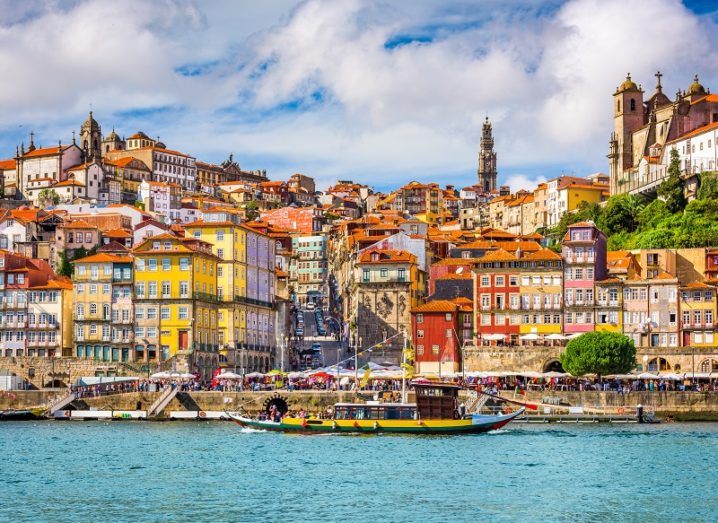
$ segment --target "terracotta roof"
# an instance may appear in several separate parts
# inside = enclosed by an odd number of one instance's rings
[[[588,221],[581,221],[583,222],[579,222],[569,225],[568,224],[568,228],[577,227],[595,227],[595,223]]]
[[[596,284],[606,284],[621,283],[622,280],[618,278],[614,277],[610,277],[599,281],[596,281]]]
[[[556,252],[546,248],[539,249],[541,250],[530,253],[524,255],[521,259],[530,261],[553,260],[562,260],[561,255]]]
[[[499,249],[489,251],[482,257],[478,259],[479,263],[491,262],[512,261],[517,261],[516,256],[510,253],[503,249],[499,248]]]
[[[275,268],[275,273],[276,277],[281,278],[286,278],[288,277],[288,273],[287,273],[278,267]]]
[[[70,146],[63,146],[62,148],[58,146],[59,147],[44,148],[40,149],[36,149],[30,152],[26,152],[22,158],[29,158],[34,157],[55,155],[67,149]]]
[[[14,159],[8,159],[6,160],[0,160],[0,170],[15,170],[16,168],[16,160]]]
[[[449,313],[456,312],[460,306],[452,301],[446,300],[433,300],[411,309],[411,313]]]
[[[700,290],[715,289],[715,286],[707,284],[708,283],[702,282],[692,282],[688,284],[680,287],[682,288],[680,289],[691,290]]]
[[[56,277],[59,279],[49,279],[45,285],[30,286],[29,289],[34,290],[72,290],[73,286],[72,282],[68,279],[63,277]]]
[[[361,253],[358,262],[361,263],[411,263],[416,261],[416,257],[412,254],[406,251],[401,250],[379,249],[373,249]],[[374,261],[372,259],[372,254],[377,253],[380,255],[378,260]]]
[[[74,221],[68,222],[62,225],[63,228],[68,229],[97,229],[97,227],[83,220]]]
[[[53,185],[53,187],[59,187],[72,186],[85,187],[85,184],[82,183],[73,179],[67,179],[67,180],[59,182]]]
[[[104,237],[125,238],[131,238],[133,234],[123,229],[112,229],[114,230],[103,231],[102,234]]]
[[[464,265],[468,266],[474,264],[479,258],[446,258],[436,262],[431,265],[434,266],[447,266]]]
[[[690,103],[693,105],[706,101],[704,102],[711,102],[718,103],[718,95],[716,94],[709,94],[696,100]]]
[[[686,133],[671,141],[667,142],[668,144],[675,143],[679,141],[693,137],[718,128],[718,122],[714,122],[703,126]],[[711,96],[716,96],[715,94]]]
[[[99,253],[94,255],[89,256],[76,260],[75,260],[70,263],[99,263],[103,262],[132,263],[133,259],[132,257],[124,255],[119,255],[104,253]]]
[[[123,157],[115,160],[110,160],[104,159],[105,163],[124,168],[128,166],[131,162],[135,161],[142,165],[137,167],[133,167],[133,168],[145,170],[150,171],[149,167],[147,167],[145,163],[140,160],[136,158],[131,156]]]

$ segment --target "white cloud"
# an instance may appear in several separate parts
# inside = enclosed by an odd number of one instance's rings
[[[697,17],[675,0],[573,0],[561,5],[555,0],[546,3],[461,0],[450,4],[438,0],[392,4],[355,0],[309,0],[298,5],[292,0],[269,3],[222,1],[196,4],[179,0],[113,3],[95,0],[48,3],[0,3],[4,16],[0,31],[0,66],[11,80],[0,86],[0,118],[9,128],[34,126],[49,142],[77,127],[90,103],[106,128],[114,124],[127,134],[139,128],[201,158],[218,162],[230,150],[248,168],[266,168],[277,178],[300,170],[325,181],[350,177],[387,188],[414,179],[463,184],[474,180],[481,123],[487,111],[493,120],[501,177],[516,187],[537,182],[532,173],[563,168],[580,174],[606,169],[606,145],[611,126],[611,94],[628,70],[650,91],[654,69],[662,69],[667,93],[688,85],[694,72],[713,74],[715,23]],[[387,48],[384,43],[402,37],[420,36],[419,41]],[[0,144],[13,147],[16,134],[8,130],[0,135]],[[718,78],[701,78],[708,87]]]

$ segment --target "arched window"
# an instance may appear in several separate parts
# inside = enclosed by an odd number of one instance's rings
[[[630,109],[631,111],[635,111],[636,109],[636,104],[635,99],[631,99],[630,102]]]
[[[670,370],[670,366],[666,359],[660,357],[658,358],[654,358],[649,361],[647,370],[650,372],[661,371],[666,371]]]
[[[621,113],[621,103],[619,99],[617,102],[617,112]]]
[[[700,372],[705,373],[718,372],[718,360],[708,359],[702,362],[700,366]]]

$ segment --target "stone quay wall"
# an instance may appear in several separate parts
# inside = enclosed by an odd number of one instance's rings
[[[10,357],[0,357],[0,370],[17,376],[30,383],[35,388],[40,389],[54,385],[59,389],[75,383],[78,378],[98,375],[113,376],[144,376],[128,364],[117,362],[99,362],[92,360],[73,358]]]
[[[525,394],[516,394],[512,391],[502,391],[502,397],[522,402],[604,409],[614,413],[620,407],[624,408],[626,416],[634,413],[636,406],[640,404],[655,412],[660,417],[672,416],[677,420],[718,421],[718,392],[632,392],[625,394],[613,392],[579,391],[530,391]],[[162,414],[167,417],[170,411],[243,411],[253,415],[263,410],[264,402],[278,394],[286,400],[291,411],[295,412],[304,409],[311,413],[324,411],[338,402],[354,402],[356,397],[350,392],[341,393],[316,391],[269,391],[265,392],[179,392]],[[83,408],[102,410],[136,410],[146,410],[156,400],[160,393],[127,393],[82,399],[77,402]],[[19,409],[46,405],[51,399],[64,395],[64,391],[13,391],[0,394],[0,409]],[[363,400],[374,400],[374,393],[362,393]],[[414,401],[413,394],[409,394],[409,401]]]
[[[564,349],[559,346],[552,347],[538,346],[487,346],[483,347],[466,346],[464,350],[464,363],[467,371],[546,371],[551,364],[558,361],[560,355]],[[642,364],[644,356],[648,356],[649,361],[655,358],[664,358],[668,364],[670,372],[691,372],[695,368],[695,372],[701,372],[701,365],[705,362],[711,360],[718,361],[718,347],[638,347],[636,358],[638,364]]]

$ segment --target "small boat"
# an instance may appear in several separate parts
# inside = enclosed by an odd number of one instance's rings
[[[42,418],[41,411],[28,409],[20,410],[9,409],[9,410],[0,411],[0,420],[5,421],[17,421],[36,420]]]
[[[493,414],[461,414],[458,405],[458,392],[462,388],[453,384],[435,383],[414,383],[418,403],[335,403],[333,419],[320,419],[284,416],[281,421],[259,420],[227,412],[228,417],[242,427],[271,431],[306,433],[358,433],[365,434],[388,433],[419,434],[463,434],[480,433],[498,429],[524,413],[524,407],[512,412]]]

